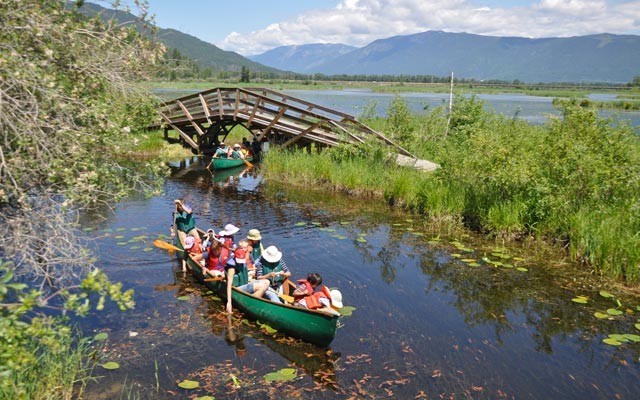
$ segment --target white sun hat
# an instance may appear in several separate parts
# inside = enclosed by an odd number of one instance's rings
[[[282,257],[282,253],[277,249],[277,247],[272,245],[272,246],[267,247],[262,254],[262,258],[264,258],[267,262],[274,263],[280,261]]]
[[[223,230],[219,232],[219,235],[222,236],[229,236],[233,235],[239,231],[239,228],[238,228],[232,224],[226,224]]]
[[[191,249],[194,245],[196,241],[194,237],[192,236],[187,236],[185,240],[184,249],[187,250]]]
[[[342,295],[340,291],[336,289],[334,289],[330,291],[331,297],[331,302],[333,307],[338,308],[342,308],[343,306],[342,299]]]

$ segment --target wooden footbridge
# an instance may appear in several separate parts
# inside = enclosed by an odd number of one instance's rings
[[[322,147],[335,146],[342,143],[361,144],[371,136],[393,148],[396,153],[405,160],[418,160],[411,153],[376,131],[356,120],[353,116],[273,90],[264,88],[215,88],[166,102],[159,108],[165,130],[165,138],[169,140],[168,131],[173,130],[178,133],[180,142],[190,147],[194,153],[212,154],[219,142],[223,141],[235,126],[240,125],[254,138],[284,147],[296,144],[302,146],[314,143]]]

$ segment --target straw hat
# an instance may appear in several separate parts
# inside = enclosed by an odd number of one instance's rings
[[[261,240],[261,234],[259,230],[257,229],[252,229],[248,231],[247,239],[257,241]]]
[[[220,231],[219,234],[221,236],[229,236],[233,235],[239,231],[239,228],[238,228],[232,224],[226,224],[224,228],[224,230]]]
[[[241,145],[237,143],[233,145],[233,148],[240,148],[241,146]]]
[[[333,307],[338,308],[342,308],[343,306],[342,299],[342,295],[340,291],[336,289],[334,289],[330,291],[331,297],[331,302]]]
[[[196,241],[194,237],[192,236],[187,236],[185,240],[184,249],[187,250],[191,249],[194,245]]]
[[[277,249],[277,247],[272,245],[272,246],[267,247],[262,254],[262,258],[264,258],[267,262],[274,263],[280,261],[282,257],[282,253]]]

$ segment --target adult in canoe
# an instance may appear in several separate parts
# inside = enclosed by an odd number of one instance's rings
[[[283,282],[291,276],[291,273],[288,268],[282,257],[282,252],[279,251],[276,246],[273,245],[266,248],[260,257],[255,261],[256,273],[256,279],[267,279],[269,282],[269,288],[265,294],[268,299],[275,302],[281,302],[278,295],[282,293],[281,289]]]
[[[196,221],[191,207],[183,201],[183,198],[174,200],[175,207],[174,218],[175,228],[182,243],[185,242],[187,235],[191,235],[199,240],[200,237],[196,228]]]
[[[190,256],[188,262],[188,269],[192,275],[211,290],[228,299],[232,298],[232,303],[249,316],[264,322],[273,328],[279,331],[323,347],[328,346],[334,338],[337,327],[338,316],[322,310],[312,310],[287,304],[272,302],[255,293],[244,292],[237,287],[227,285],[224,281],[203,274],[202,266]],[[184,250],[184,244],[177,235],[174,240],[178,250]],[[231,287],[231,295],[226,291]]]

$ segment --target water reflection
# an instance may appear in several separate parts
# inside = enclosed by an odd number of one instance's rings
[[[563,260],[552,252],[528,251],[526,243],[510,245],[504,265],[491,265],[481,259],[495,259],[498,243],[459,232],[443,232],[422,224],[418,218],[400,214],[377,202],[293,188],[273,182],[260,186],[260,169],[208,173],[204,159],[192,158],[179,163],[165,187],[165,194],[151,199],[135,199],[116,205],[115,213],[84,219],[93,225],[101,266],[113,278],[136,290],[136,310],[121,314],[111,305],[79,322],[88,335],[108,331],[108,356],[122,365],[119,371],[98,371],[105,377],[89,386],[89,398],[178,398],[213,395],[219,398],[267,398],[285,394],[291,398],[435,398],[439,397],[472,398],[638,398],[638,345],[630,342],[616,349],[602,344],[601,339],[611,333],[634,333],[640,301],[620,296],[621,308],[613,300],[601,297],[589,277],[572,271],[567,263],[556,263],[571,273],[559,275],[550,260]],[[320,272],[328,286],[340,288],[346,305],[356,308],[351,316],[342,318],[336,337],[328,351],[278,333],[270,334],[259,324],[236,313],[229,319],[220,298],[180,271],[179,255],[151,247],[155,237],[168,234],[173,198],[189,196],[200,226],[220,227],[232,221],[245,234],[253,227],[260,227],[265,243],[280,246],[295,277],[301,277],[311,270]],[[267,383],[262,376],[284,368],[295,368],[298,378],[292,382]],[[176,386],[182,379],[198,379],[202,388],[188,393]],[[618,307],[625,314],[601,320],[594,317],[594,312]],[[587,305],[575,304],[570,300],[578,294],[590,296]],[[477,260],[476,267],[463,259]]]

